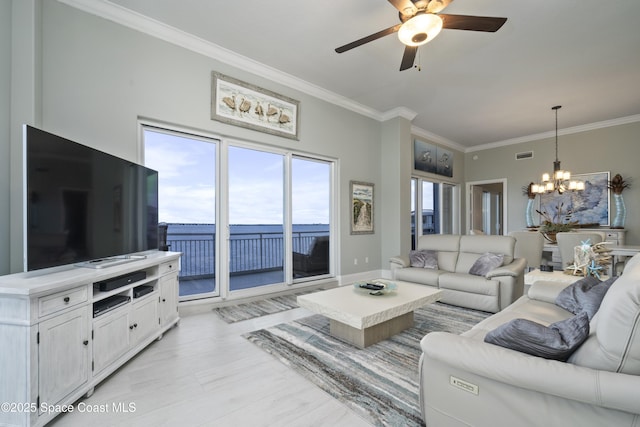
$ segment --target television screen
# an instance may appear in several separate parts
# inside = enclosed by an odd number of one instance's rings
[[[25,126],[24,137],[26,153],[26,174],[25,271],[133,254],[158,248],[158,172],[148,168],[30,126]]]

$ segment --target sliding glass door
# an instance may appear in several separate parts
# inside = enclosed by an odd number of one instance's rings
[[[292,162],[292,200],[291,204],[292,217],[293,279],[303,280],[329,274],[331,270],[330,259],[330,237],[331,177],[331,163],[302,157],[293,157]]]
[[[182,252],[181,265],[179,276],[179,296],[185,298],[190,298],[219,295],[219,288],[216,282],[216,170],[219,140],[194,136],[146,126],[143,130],[145,153],[145,165],[159,172],[159,209],[158,216],[169,250]]]
[[[233,291],[284,282],[284,213],[284,155],[232,146],[228,150],[228,179],[229,185],[228,202],[229,244],[229,289]]]
[[[180,296],[182,300],[238,294],[260,294],[295,284],[332,276],[332,220],[334,213],[334,161],[299,155],[295,153],[228,141],[143,124],[143,133],[146,165],[159,171],[159,221],[165,223],[168,249],[182,252],[180,279]]]

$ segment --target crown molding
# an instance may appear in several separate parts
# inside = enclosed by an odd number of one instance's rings
[[[385,112],[381,112],[282,71],[266,65],[198,37],[106,0],[56,0],[66,5],[124,26],[180,47],[184,48],[291,88],[372,119],[382,122],[395,117],[402,117],[412,121],[418,113],[404,107],[398,107]],[[411,129],[412,134],[466,153],[517,144],[551,137],[555,134],[553,131],[484,144],[472,147],[467,147],[413,125]],[[575,133],[640,121],[640,115],[626,117],[573,127],[557,131],[559,135]]]
[[[407,108],[403,107],[397,107],[380,114],[379,121],[385,121],[393,118],[400,117],[404,118],[411,121],[416,117],[417,113]]]
[[[640,114],[624,117],[577,126],[558,130],[558,135],[566,135],[589,131],[615,126],[638,122],[640,121]],[[555,130],[545,132],[516,138],[480,145],[473,147],[467,148],[465,152],[472,152],[496,148],[549,138],[555,137]]]
[[[59,2],[85,12],[102,18],[203,55],[286,86],[378,121],[383,121],[395,115],[406,117],[409,110],[393,113],[396,109],[383,113],[282,71],[266,65],[213,43],[106,0],[58,0]],[[415,114],[408,120],[413,120]]]

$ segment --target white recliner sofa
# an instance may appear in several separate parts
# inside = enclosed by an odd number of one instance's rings
[[[610,286],[589,324],[589,336],[566,361],[552,360],[523,353],[506,347],[485,342],[485,335],[515,319],[527,319],[546,326],[575,316],[556,304],[556,297],[568,285],[549,281],[536,281],[526,295],[504,310],[482,321],[469,331],[460,335],[442,332],[429,333],[421,341],[422,354],[420,362],[420,395],[422,414],[427,427],[470,426],[477,427],[503,425],[523,427],[528,426],[578,426],[585,427],[620,426],[640,427],[640,254],[630,259],[622,275]]]
[[[496,313],[508,306],[523,294],[526,260],[522,258],[514,258],[515,238],[508,236],[484,235],[423,235],[418,238],[417,250],[436,252],[437,268],[427,268],[412,266],[409,254],[391,257],[390,262],[391,273],[394,280],[417,283],[438,288],[443,291],[441,302],[463,307]],[[503,258],[502,264],[483,275],[473,275],[470,271],[478,259],[485,253],[500,254]]]

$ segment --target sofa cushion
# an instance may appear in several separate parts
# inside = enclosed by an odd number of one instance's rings
[[[589,319],[591,320],[599,308],[604,297],[609,288],[618,277],[613,277],[606,281],[600,281],[597,277],[587,276],[577,281],[563,289],[556,298],[555,304],[574,314],[584,311],[588,314]]]
[[[435,287],[438,287],[438,279],[441,274],[446,273],[442,270],[409,267],[407,268],[397,269],[394,273],[394,279],[396,280],[422,284]]]
[[[486,334],[484,341],[493,344],[543,358],[564,361],[585,341],[589,334],[589,320],[586,312],[582,312],[570,318],[553,323],[547,326],[525,319],[515,319],[504,324]]]
[[[460,244],[459,253],[474,253],[480,255],[486,252],[500,253],[505,255],[504,264],[509,264],[514,260],[515,240],[512,236],[487,235],[481,236],[462,235],[460,239]],[[463,272],[467,272],[470,266],[470,265],[465,268]]]
[[[437,252],[432,250],[414,250],[409,253],[410,262],[410,266],[413,267],[423,268],[436,269],[438,268],[437,257]]]
[[[596,369],[635,375],[640,375],[640,254],[628,261],[623,273],[608,290],[591,324],[591,334],[585,342],[571,357],[568,361],[578,365]]]
[[[418,240],[417,249],[422,250],[432,250],[437,251],[438,257],[438,267],[439,269],[451,272],[455,271],[459,251],[460,237],[459,235],[449,235],[443,234],[441,235],[424,235],[419,237]]]
[[[484,276],[490,271],[502,265],[503,263],[504,255],[494,253],[486,252],[479,257],[474,263],[469,270],[469,274],[480,276]]]

